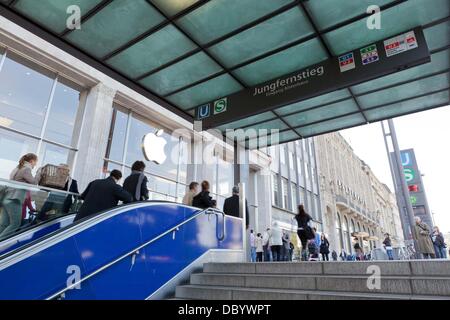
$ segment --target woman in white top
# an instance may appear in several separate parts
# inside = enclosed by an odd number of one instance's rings
[[[269,245],[270,245],[272,251],[273,261],[282,261],[281,249],[282,247],[282,231],[277,222],[275,221],[271,230],[270,231]]]

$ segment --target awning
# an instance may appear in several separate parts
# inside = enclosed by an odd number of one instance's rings
[[[0,0],[1,14],[66,50],[171,110],[193,121],[197,108],[217,101],[217,111],[212,104],[210,112],[221,112],[229,106],[221,99],[299,70],[305,70],[329,59],[338,59],[341,72],[351,72],[354,63],[375,64],[378,56],[397,55],[395,44],[409,39],[407,33],[419,27],[423,31],[432,61],[411,68],[287,104],[264,109],[238,119],[229,119],[216,127],[222,131],[231,128],[279,129],[281,143],[442,106],[449,105],[450,61],[450,2],[446,0],[269,0],[47,0]],[[72,5],[79,5],[82,15],[81,30],[67,29],[67,8]],[[372,13],[366,11],[370,5],[378,5],[381,10],[381,29],[368,29],[367,22]],[[372,45],[377,43],[385,44],[374,49]]]

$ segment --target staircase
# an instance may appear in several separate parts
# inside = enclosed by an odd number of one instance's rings
[[[430,299],[434,300],[439,299],[450,300],[450,260],[440,260],[428,261],[420,260],[416,261],[331,262],[257,263],[208,263],[204,265],[202,273],[196,273],[191,275],[189,284],[176,287],[175,299],[218,300],[291,300],[356,299]],[[380,275],[378,284],[375,278],[378,271]]]

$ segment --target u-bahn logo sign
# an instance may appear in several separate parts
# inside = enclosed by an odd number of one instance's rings
[[[430,54],[421,26],[401,34],[346,53],[282,76],[270,80],[219,99],[215,99],[207,104],[201,105],[196,108],[196,119],[202,121],[202,129],[206,130],[262,113],[338,90],[342,89],[391,74],[403,69],[412,67],[430,62]],[[386,50],[378,50],[382,48]]]

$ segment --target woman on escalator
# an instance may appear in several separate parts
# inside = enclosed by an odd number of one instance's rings
[[[0,239],[4,238],[15,232],[21,225],[22,221],[22,206],[27,197],[27,189],[8,188],[4,193],[3,200],[1,204],[3,210],[0,216]],[[17,167],[11,172],[10,177],[11,180],[30,184],[37,184],[39,180],[39,176],[34,177],[32,171],[35,167],[38,161],[38,157],[34,154],[30,153],[25,155],[21,158]]]

